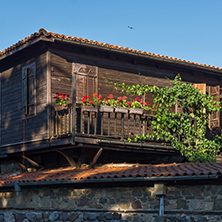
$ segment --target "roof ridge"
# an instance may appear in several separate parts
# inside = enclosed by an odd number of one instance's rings
[[[59,34],[48,31],[47,31],[43,28],[42,28],[38,30],[40,31],[34,33],[22,40],[0,52],[0,57],[7,54],[12,51],[30,41],[33,39],[38,37],[42,35],[47,37],[51,37],[63,39],[67,39],[73,41],[78,41],[84,43],[95,45],[103,47],[115,49],[129,52],[136,53],[141,55],[150,56],[154,58],[161,58],[170,61],[183,62],[181,63],[196,65],[207,68],[211,68],[219,70],[222,70],[222,68],[221,67],[213,66],[205,64],[195,62],[187,61],[189,60],[184,60],[173,57],[166,56],[149,52],[131,49],[131,48],[119,46],[107,43],[103,43],[96,41],[92,40],[84,39],[80,37],[75,37],[67,36],[63,34]]]

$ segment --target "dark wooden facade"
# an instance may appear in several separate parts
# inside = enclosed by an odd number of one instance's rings
[[[0,94],[1,98],[0,111],[1,126],[0,131],[0,150],[2,158],[18,158],[25,154],[43,163],[48,153],[53,161],[57,161],[58,165],[68,160],[68,164],[85,163],[89,164],[96,153],[101,148],[107,150],[103,157],[104,162],[126,161],[131,162],[166,162],[175,160],[174,157],[179,155],[172,148],[166,144],[152,142],[142,145],[130,144],[123,141],[122,134],[128,135],[127,122],[129,118],[125,115],[125,126],[121,121],[123,116],[118,116],[117,130],[119,130],[118,136],[114,135],[115,125],[115,116],[110,117],[110,127],[107,127],[109,123],[109,113],[102,114],[82,112],[80,106],[82,97],[86,94],[92,97],[93,92],[106,96],[112,93],[115,97],[123,95],[116,91],[111,83],[117,82],[129,84],[147,84],[162,87],[169,86],[171,82],[166,78],[173,79],[179,73],[184,81],[192,83],[205,83],[208,88],[218,86],[219,91],[222,84],[222,69],[218,68],[195,64],[179,60],[153,55],[149,55],[138,52],[130,52],[125,49],[114,49],[108,46],[98,46],[94,44],[70,40],[60,36],[55,37],[42,32],[37,36],[0,57]],[[56,91],[70,95],[69,109],[64,112],[55,112],[54,107]],[[129,124],[133,128],[134,120],[140,129],[145,128],[139,124],[139,116],[133,117]],[[32,97],[24,101],[24,90],[31,91]],[[152,104],[152,96],[147,96],[145,100]],[[101,133],[101,121],[104,121],[102,129],[105,133]],[[100,124],[95,133],[95,119],[97,125]],[[31,68],[35,69],[32,75]],[[65,159],[60,158],[61,154]],[[82,123],[81,118],[85,118]]]

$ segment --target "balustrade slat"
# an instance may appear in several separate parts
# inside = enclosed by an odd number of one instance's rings
[[[104,117],[104,113],[101,113],[101,135],[103,135],[103,125]]]
[[[108,113],[108,136],[110,136],[110,113]]]

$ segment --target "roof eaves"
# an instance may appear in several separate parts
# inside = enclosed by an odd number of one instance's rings
[[[112,51],[113,50],[117,52],[121,52],[122,53],[140,56],[160,61],[169,62],[174,64],[178,64],[196,68],[199,68],[212,71],[222,71],[222,68],[193,62],[179,59],[171,57],[161,55],[147,52],[138,50],[134,50],[127,47],[122,47],[106,43],[101,43],[97,41],[90,40],[81,38],[67,36],[47,31],[44,29],[40,29],[38,33],[35,33],[14,45],[0,52],[0,58],[4,56],[12,54],[16,51],[13,50],[17,50],[20,48],[24,45],[28,46],[30,46],[25,44],[28,42],[32,42],[33,40],[42,36],[45,36],[44,40],[49,40],[50,42],[50,38],[62,41],[66,41],[71,42],[82,45],[88,45],[86,46],[101,48],[107,50],[107,49]]]
[[[20,186],[35,186],[54,185],[58,185],[79,184],[85,184],[106,183],[118,183],[139,182],[159,182],[180,181],[201,180],[205,180],[218,179],[220,175],[214,174],[216,175],[203,175],[183,176],[165,176],[167,177],[161,176],[159,177],[155,176],[149,177],[136,177],[112,178],[108,178],[88,179],[66,180],[60,180],[40,181],[30,181],[22,182],[16,181],[12,183],[6,183],[0,184],[0,188],[14,187],[15,183]]]
[[[182,65],[191,68],[191,67],[194,68],[202,69],[210,71],[222,72],[222,68],[193,62],[179,59],[171,57],[159,55],[159,54],[150,53],[134,50],[122,47],[116,48],[118,47],[110,47],[108,46],[109,44],[100,45],[87,42],[83,42],[75,40],[69,39],[62,37],[63,38],[55,36],[53,39],[59,41],[76,44],[93,48],[101,49],[125,54],[134,56],[141,57],[148,59],[157,60],[155,61],[165,62],[173,64]]]
[[[37,42],[44,41],[53,42],[53,39],[46,38],[45,36],[41,36],[34,38],[30,41],[28,41],[24,43],[18,45],[16,44],[11,47],[7,49],[5,50],[6,52],[3,51],[2,55],[0,51],[0,60],[2,60],[26,48],[37,43]],[[9,49],[12,48],[14,49]]]

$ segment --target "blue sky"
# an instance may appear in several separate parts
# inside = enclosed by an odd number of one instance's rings
[[[85,38],[102,42],[131,48],[139,50],[206,64],[222,67],[222,15],[221,11],[222,7],[222,0],[128,0],[53,0],[41,0],[35,1],[19,0],[0,0],[0,51],[14,44],[42,28],[56,33]],[[128,26],[135,27],[129,30]]]

